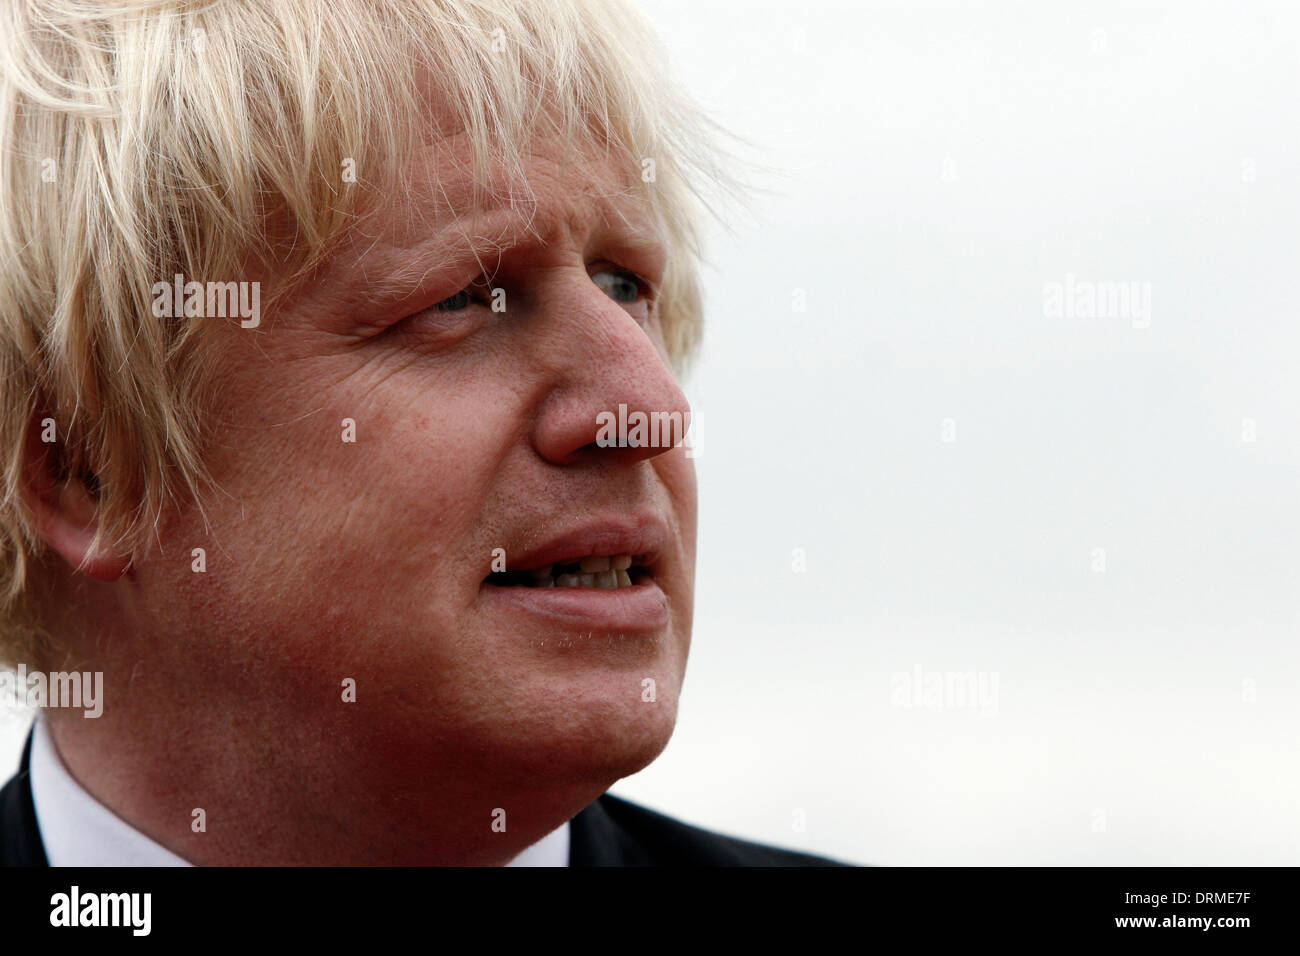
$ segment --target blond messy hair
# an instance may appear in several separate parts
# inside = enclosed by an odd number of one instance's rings
[[[203,324],[154,317],[150,289],[176,274],[203,279],[247,275],[251,262],[272,268],[290,284],[314,268],[355,219],[364,196],[392,195],[429,126],[431,103],[448,110],[472,143],[475,170],[519,168],[521,150],[536,133],[612,153],[642,180],[643,159],[655,162],[655,177],[642,190],[668,241],[669,263],[660,298],[670,356],[678,365],[692,352],[700,333],[699,211],[712,187],[735,188],[718,152],[715,125],[665,82],[661,51],[642,16],[624,0],[379,0],[85,3],[78,0],[0,1],[0,391],[0,660],[15,662],[36,652],[35,560],[42,553],[23,494],[24,448],[34,415],[54,418],[63,474],[85,477],[98,498],[98,538],[126,552],[140,548],[167,504],[204,491],[203,410],[214,385],[203,377]],[[339,175],[346,163],[355,171],[355,184]]]

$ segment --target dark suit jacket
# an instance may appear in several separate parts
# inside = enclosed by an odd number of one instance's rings
[[[846,866],[823,858],[728,837],[688,825],[606,793],[576,815],[571,822],[570,865],[576,867],[613,866]],[[0,791],[0,866],[49,866],[38,828],[28,774],[31,740],[29,734],[18,773]]]

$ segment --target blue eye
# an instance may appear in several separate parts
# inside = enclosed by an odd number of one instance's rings
[[[433,308],[440,311],[459,311],[468,307],[472,299],[469,290],[462,290],[454,295],[437,303]]]
[[[621,304],[636,304],[644,295],[642,281],[634,274],[621,269],[603,268],[591,273],[591,280],[612,300]],[[468,308],[475,300],[472,288],[466,288],[432,306],[434,311],[455,312]]]
[[[615,302],[631,304],[636,302],[642,294],[641,284],[635,275],[620,270],[602,269],[591,275],[593,282]]]

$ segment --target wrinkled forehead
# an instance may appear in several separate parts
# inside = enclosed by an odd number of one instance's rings
[[[419,148],[399,182],[372,201],[304,287],[300,307],[326,297],[382,313],[390,303],[401,302],[442,273],[458,274],[474,266],[488,273],[517,253],[568,245],[615,259],[655,281],[664,275],[670,253],[664,225],[632,164],[612,151],[583,150],[540,136],[521,149],[518,166],[495,162],[486,172],[475,169],[472,145],[466,134],[456,134]]]
[[[631,161],[611,150],[582,149],[541,136],[522,146],[518,166],[495,161],[485,170],[475,171],[472,146],[467,134],[455,134],[418,150],[401,182],[364,212],[347,243],[347,251],[359,255],[426,244],[457,246],[467,243],[503,251],[524,243],[550,244],[575,235],[617,245],[652,248],[665,246],[664,226]]]
[[[394,233],[410,232],[424,234],[465,223],[497,224],[513,229],[521,226],[539,231],[587,220],[604,229],[620,228],[649,240],[663,238],[663,224],[635,159],[612,148],[563,141],[554,135],[538,135],[519,145],[515,163],[497,157],[476,165],[472,139],[466,132],[454,132],[424,144],[408,164],[401,181],[370,208],[367,225]]]

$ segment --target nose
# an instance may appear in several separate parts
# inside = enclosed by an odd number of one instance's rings
[[[556,383],[543,402],[534,430],[534,445],[541,457],[555,464],[569,465],[585,461],[611,461],[630,464],[663,455],[681,442],[690,424],[690,407],[660,349],[635,318],[583,276],[563,289],[565,314],[553,327],[562,340],[556,343],[560,358],[555,368]]]

